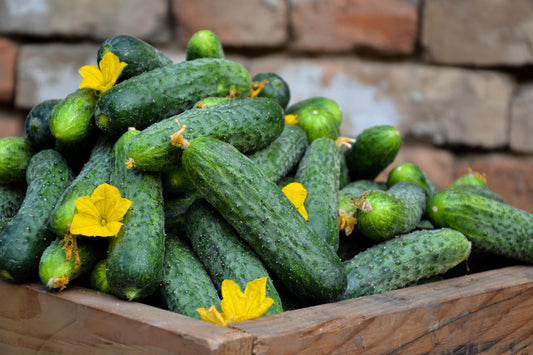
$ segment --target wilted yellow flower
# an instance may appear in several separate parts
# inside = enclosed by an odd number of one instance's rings
[[[98,65],[86,65],[80,68],[79,72],[83,79],[79,86],[79,89],[88,88],[96,90],[101,94],[110,89],[115,83],[127,63],[121,61],[116,55],[111,52],[107,52],[102,58]]]

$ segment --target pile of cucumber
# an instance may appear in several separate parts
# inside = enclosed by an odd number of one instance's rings
[[[79,89],[62,99],[48,100],[36,105],[26,116],[26,136],[0,138],[0,278],[14,283],[41,282],[55,292],[75,283],[128,300],[138,300],[199,319],[197,308],[219,306],[222,280],[231,279],[243,289],[249,281],[267,276],[267,295],[276,301],[266,314],[383,292],[458,273],[476,269],[475,260],[500,260],[533,264],[533,214],[514,207],[488,189],[482,176],[466,174],[445,190],[438,191],[422,169],[413,163],[399,164],[392,169],[386,181],[375,180],[395,160],[403,140],[397,128],[381,124],[366,129],[356,137],[341,137],[342,110],[332,98],[316,96],[289,105],[291,89],[277,73],[259,73],[253,76],[239,63],[226,59],[216,34],[202,30],[189,39],[185,60],[176,64],[148,43],[127,35],[113,36],[102,43],[97,54],[97,62],[110,50],[127,64],[115,86],[101,94],[92,89]],[[73,258],[66,258],[63,241],[76,210],[75,199],[88,195],[103,182],[115,186],[132,204],[116,237],[76,237],[81,263],[77,269]],[[302,184],[307,193],[304,206],[309,218],[305,219],[281,189],[292,181]]]

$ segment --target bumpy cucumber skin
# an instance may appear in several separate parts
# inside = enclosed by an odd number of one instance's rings
[[[26,191],[21,185],[17,184],[0,184],[0,218],[10,218],[14,216],[20,207],[24,199]]]
[[[387,186],[390,188],[395,184],[402,181],[410,181],[415,183],[422,187],[428,199],[436,192],[436,188],[425,172],[417,165],[413,163],[402,163],[395,166],[389,173],[387,177]]]
[[[185,216],[188,209],[195,201],[202,198],[200,193],[196,191],[177,197],[167,197],[164,202],[165,224],[165,229],[168,234],[182,235],[186,233],[185,228]]]
[[[101,95],[95,107],[96,124],[104,133],[114,136],[119,136],[131,127],[141,130],[156,122],[189,109],[199,100],[208,96],[228,96],[233,89],[238,91],[237,97],[247,97],[251,90],[251,78],[249,72],[240,64],[229,60],[213,58],[204,58],[196,60],[180,62],[151,70],[126,80],[116,85]]]
[[[57,278],[61,279],[65,274],[68,278],[68,284],[80,276],[91,271],[95,264],[105,256],[105,249],[97,241],[91,240],[78,240],[77,245],[81,263],[75,271],[75,258],[73,257],[66,261],[66,254],[63,248],[63,243],[61,238],[57,238],[50,243],[45,249],[42,254],[39,261],[39,277],[42,283],[50,289],[57,289],[58,285],[53,285],[53,280]]]
[[[286,110],[286,114],[294,114],[298,115],[301,110],[306,107],[312,106],[313,107],[319,107],[325,109],[332,114],[337,124],[340,125],[342,121],[342,110],[337,102],[329,98],[321,96],[315,96],[297,102],[289,106]]]
[[[333,116],[330,112],[322,108],[309,106],[311,107],[306,107],[299,111],[297,118],[298,124],[307,134],[309,141],[311,142],[320,137],[327,137],[336,140],[340,135],[340,130]]]
[[[98,97],[94,89],[85,88],[77,90],[70,94],[63,100],[54,107],[50,115],[49,124],[50,131],[57,140],[67,143],[74,143],[82,141],[89,136],[95,128],[94,117],[93,118],[94,110]]]
[[[399,182],[386,191],[374,190],[369,191],[368,195],[364,199],[370,208],[368,211],[364,206],[356,210],[357,228],[366,236],[377,241],[382,241],[390,239],[400,234],[404,234],[413,230],[420,221],[426,207],[426,198],[424,192],[421,187],[414,183],[410,182]]]
[[[265,97],[273,99],[277,101],[284,110],[286,109],[291,97],[290,89],[288,83],[279,75],[275,73],[269,72],[264,72],[256,74],[252,78],[252,82],[262,82],[266,79],[268,79],[267,83],[258,94],[258,97]]]
[[[184,241],[173,235],[169,235],[166,239],[165,246],[165,252],[163,274],[159,291],[162,297],[163,305],[168,309],[174,312],[198,319],[202,319],[196,309],[203,308],[208,309],[211,305],[215,305],[218,310],[221,301],[217,290],[207,271],[191,247]]]
[[[185,224],[187,235],[194,251],[208,272],[220,293],[222,284],[225,279],[232,280],[244,291],[248,282],[267,276],[266,296],[273,299],[274,303],[265,314],[273,314],[283,312],[282,302],[266,268],[263,263],[255,253],[239,236],[235,229],[211,206],[205,200],[199,199],[187,211]]]
[[[369,179],[374,179],[389,165],[393,162],[397,155],[401,146],[402,138],[397,128],[387,125],[379,125],[367,128],[357,136],[355,141],[350,148],[345,151],[346,162],[350,175],[350,180]]]
[[[338,199],[340,168],[340,163],[339,159],[340,153],[338,147],[333,139],[326,137],[320,137],[311,142],[299,164],[295,176],[295,180],[301,183],[307,191],[307,196],[304,202],[304,206],[308,214],[308,221],[316,232],[336,251],[339,244],[338,215]]]
[[[320,237],[304,219],[275,183],[271,182],[251,160],[229,144],[213,138],[204,137],[193,140],[184,152],[182,162],[191,179],[206,200],[213,205],[247,242],[279,280],[295,295],[310,302],[328,302],[337,298],[345,288],[346,278],[341,261],[324,239]]]
[[[167,169],[162,172],[162,180],[164,192],[165,196],[178,196],[186,194],[194,191],[194,186],[188,177],[188,176],[181,165],[177,165]]]
[[[118,79],[119,82],[131,77],[138,75],[156,68],[172,64],[172,60],[166,56],[160,51],[148,43],[138,38],[128,35],[121,35],[111,36],[103,42],[100,46],[97,53],[97,63],[99,63],[104,55],[110,51],[114,54],[123,62],[128,64],[122,71]]]
[[[38,265],[41,254],[55,236],[49,226],[49,217],[51,212],[65,188],[69,185],[73,177],[69,167],[63,157],[54,150],[49,149],[40,151],[33,156],[27,170],[27,178],[28,186],[24,200],[19,210],[0,235],[0,274],[11,281],[19,283],[26,282],[38,278]]]
[[[50,115],[53,109],[62,100],[58,99],[49,99],[41,102],[33,107],[26,116],[25,123],[25,128],[26,136],[30,142],[32,149],[36,151],[54,148],[55,142],[55,138],[50,130],[49,123]]]
[[[287,175],[292,169],[296,167],[303,156],[309,144],[306,133],[297,125],[286,124],[280,135],[270,144],[262,149],[256,151],[249,155],[250,159],[259,166],[259,167],[268,178],[277,183],[283,177]]]
[[[404,287],[411,283],[427,277],[442,274],[467,259],[471,249],[470,243],[466,237],[458,231],[446,228],[439,229],[415,231],[375,245],[357,254],[351,259],[344,262],[348,280],[348,285],[342,299],[347,299],[384,292]]]
[[[27,167],[33,155],[31,145],[28,139],[24,137],[5,137],[0,139],[0,182],[8,182],[19,183],[24,181]]]
[[[468,239],[472,241],[473,247],[488,252],[533,264],[533,213],[522,210],[504,202],[498,201],[492,198],[454,188],[450,188],[437,193],[429,200],[427,210],[429,220],[438,227],[447,227],[455,229],[466,235]]]
[[[108,294],[113,294],[107,282],[106,270],[107,264],[107,260],[104,258],[97,262],[97,263],[94,267],[91,272],[90,278],[90,282],[91,288],[100,292]]]
[[[145,173],[134,169],[128,169],[124,163],[126,159],[125,147],[135,135],[139,134],[139,130],[129,130],[118,139],[114,146],[114,167],[111,173],[111,185],[115,186],[121,191],[122,197],[129,199],[132,203],[122,222],[123,226],[116,237],[111,237],[107,260],[107,277],[110,288],[116,296],[127,300],[142,299],[154,293],[158,286],[161,278],[165,244],[164,216],[162,186],[160,175],[156,174]]]
[[[236,99],[229,102],[199,109],[189,110],[156,123],[145,129],[133,139],[128,148],[128,158],[132,158],[137,169],[156,172],[180,164],[182,148],[171,144],[170,137],[180,129],[176,121],[182,126],[187,126],[182,136],[189,142],[198,137],[210,136],[228,142],[244,153],[263,148],[269,144],[280,135],[284,128],[284,116],[281,108],[274,100],[263,98],[246,98],[244,99]]]
[[[202,58],[224,58],[224,52],[223,47],[217,35],[213,32],[209,30],[199,30],[192,35],[187,43],[186,48],[186,60],[192,60]]]
[[[50,224],[54,232],[59,236],[64,236],[68,231],[73,218],[76,212],[75,200],[79,197],[84,196],[90,196],[97,186],[104,183],[109,183],[111,171],[114,162],[113,151],[114,141],[101,136],[92,151],[91,155],[75,178],[62,195],[54,208],[50,217]]]

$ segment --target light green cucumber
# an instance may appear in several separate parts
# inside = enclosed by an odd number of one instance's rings
[[[318,107],[326,110],[331,113],[339,127],[341,123],[343,116],[342,110],[339,104],[334,100],[330,98],[322,96],[313,96],[297,102],[290,105],[286,110],[286,114],[292,114],[299,115],[301,110],[307,107]]]
[[[223,47],[217,35],[213,32],[209,30],[199,30],[192,35],[188,41],[186,47],[186,60],[192,60],[202,58],[224,58],[224,52]]]
[[[427,198],[430,198],[436,191],[435,185],[433,183],[419,165],[412,163],[400,163],[393,167],[390,171],[387,177],[387,186],[390,188],[395,184],[401,181],[408,181],[413,182],[417,184],[423,189],[425,193]]]
[[[311,107],[306,107],[299,111],[297,117],[298,124],[307,134],[309,141],[311,142],[320,137],[327,137],[334,140],[340,136],[340,130],[333,116],[330,112],[322,108],[309,106]]]
[[[26,137],[4,137],[0,139],[0,182],[20,183],[24,184],[26,170],[33,155],[32,147],[29,141]]]
[[[91,271],[90,280],[90,284],[91,288],[100,292],[108,294],[112,294],[112,291],[107,281],[106,269],[107,267],[107,260],[104,258],[97,262],[97,263]]]

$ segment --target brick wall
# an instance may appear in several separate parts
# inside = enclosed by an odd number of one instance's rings
[[[64,97],[77,88],[81,79],[77,71],[81,65],[96,63],[96,50],[103,40],[113,35],[125,33],[144,39],[160,49],[175,61],[183,60],[186,41],[197,30],[210,29],[218,35],[224,46],[226,56],[245,65],[252,73],[273,71],[281,75],[290,85],[293,102],[315,95],[327,96],[339,102],[344,113],[342,134],[353,137],[365,128],[379,124],[390,124],[399,128],[405,141],[396,162],[409,161],[419,164],[439,188],[445,188],[459,175],[472,168],[485,173],[490,187],[516,206],[533,212],[533,121],[530,116],[533,109],[533,1],[529,0],[351,0],[150,0],[98,0],[84,1],[54,0],[0,0],[0,136],[24,135],[23,123],[29,109],[44,99]]]

